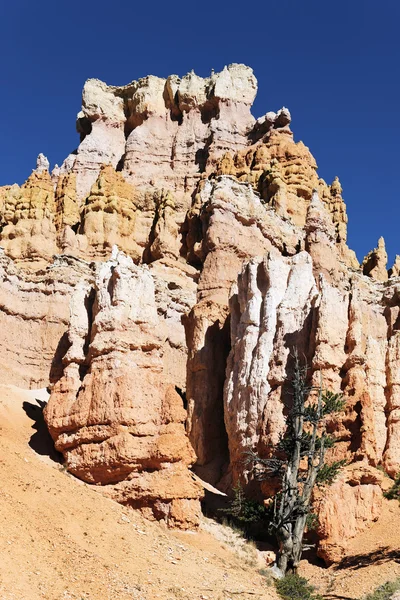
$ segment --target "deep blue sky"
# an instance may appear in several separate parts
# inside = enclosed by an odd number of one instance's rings
[[[253,112],[256,117],[285,105],[291,110],[295,139],[304,141],[316,157],[320,175],[329,182],[338,174],[342,184],[349,215],[349,242],[360,258],[375,246],[380,235],[385,237],[390,259],[400,252],[400,240],[397,233],[400,220],[399,184],[400,82],[400,0],[256,0],[252,2],[186,2],[77,0],[4,0],[1,4],[0,68],[2,86],[0,96],[0,185],[13,182],[22,183],[30,173],[39,152],[46,154],[52,164],[61,161],[78,143],[75,122],[85,78],[96,77],[118,86],[148,74],[164,76],[174,73],[183,75],[192,69],[204,77],[232,62],[242,62],[252,66],[259,82],[259,90]]]

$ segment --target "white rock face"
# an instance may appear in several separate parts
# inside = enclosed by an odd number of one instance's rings
[[[125,137],[124,133],[123,122],[116,123],[110,122],[106,119],[102,118],[92,122],[91,133],[85,137],[79,146],[77,152],[71,171],[76,174],[76,186],[77,196],[79,200],[83,200],[89,193],[99,174],[102,164],[111,164],[115,169],[123,155],[125,148]]]
[[[59,353],[65,351],[65,341],[64,336],[70,320],[69,303],[77,286],[92,278],[92,273],[88,264],[74,259],[60,259],[50,267],[38,275],[31,274],[17,268],[0,248],[0,312],[1,346],[0,377],[20,387],[29,388],[37,388],[47,386],[57,375],[61,366]],[[77,310],[82,311],[81,304]]]
[[[312,323],[312,313],[318,301],[318,293],[312,270],[312,262],[309,254],[305,252],[286,259],[277,250],[272,250],[262,259],[254,259],[245,265],[239,277],[237,286],[233,287],[230,303],[232,348],[228,360],[224,393],[225,421],[229,442],[231,465],[237,477],[243,470],[243,453],[247,450],[257,448],[261,439],[267,434],[269,442],[276,444],[285,427],[282,398],[282,387],[288,376],[287,372],[289,353],[296,349],[307,349]]]
[[[61,166],[61,173],[73,171],[78,176],[76,185],[78,197],[81,201],[88,195],[91,186],[96,179],[102,164],[122,165],[124,176],[133,183],[140,186],[166,186],[171,190],[184,194],[194,187],[211,156],[216,158],[228,150],[234,151],[247,145],[247,135],[254,123],[250,110],[257,91],[257,83],[251,68],[238,64],[233,64],[207,78],[202,78],[192,72],[180,78],[174,74],[166,79],[150,76],[120,87],[108,85],[98,79],[89,79],[85,84],[82,97],[82,108],[77,117],[77,128],[81,135],[81,142],[75,154],[71,154]]]
[[[45,156],[41,153],[40,153],[37,158],[36,167],[36,171],[37,173],[41,173],[44,171],[49,171],[49,162],[46,156]]]
[[[242,64],[235,63],[223,68],[222,72],[215,74],[210,77],[211,83],[210,89],[213,96],[220,99],[238,103],[242,103],[251,106],[254,101],[257,91],[257,81],[253,73],[252,69]]]
[[[105,120],[110,123],[120,124],[125,121],[124,108],[124,103],[122,98],[117,96],[113,93],[113,88],[109,86],[105,83],[97,79],[88,79],[85,84],[82,95],[82,111],[77,116],[78,120],[85,117],[92,121],[99,119]]]
[[[192,260],[198,259],[204,263],[198,286],[197,302],[185,323],[189,355],[187,374],[188,430],[201,467],[224,456],[226,449],[226,434],[224,430],[224,418],[221,402],[225,377],[225,363],[229,347],[229,328],[227,322],[230,289],[242,267],[243,261],[262,256],[275,246],[281,254],[285,247],[293,254],[297,246],[303,242],[303,233],[278,215],[264,206],[249,184],[238,182],[234,177],[222,176],[210,181],[205,181],[193,204],[190,216],[188,239],[189,255]],[[201,225],[204,229],[203,241],[198,242],[196,236]]]
[[[228,358],[224,391],[224,416],[229,445],[230,469],[233,480],[250,481],[253,476],[244,462],[246,452],[252,450],[265,457],[272,453],[285,429],[285,411],[291,400],[290,380],[293,370],[293,350],[297,349],[301,358],[309,364],[310,382],[335,392],[343,392],[346,405],[344,412],[330,419],[328,426],[330,433],[336,437],[337,443],[327,457],[328,461],[345,459],[349,465],[343,475],[327,494],[317,497],[320,514],[319,555],[329,564],[340,561],[346,552],[348,541],[379,517],[382,501],[382,475],[375,467],[381,463],[392,477],[400,468],[399,436],[400,412],[399,391],[398,282],[387,285],[353,272],[343,276],[344,267],[336,256],[337,268],[332,274],[326,268],[334,253],[321,202],[315,197],[310,205],[306,229],[306,250],[288,258],[273,248],[262,258],[254,258],[245,263],[231,292],[230,305],[231,327],[231,350]],[[263,490],[268,495],[274,485],[271,481],[263,484]]]

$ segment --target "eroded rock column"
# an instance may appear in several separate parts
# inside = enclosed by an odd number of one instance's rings
[[[153,278],[147,267],[136,267],[130,259],[115,249],[111,260],[99,265],[94,291],[88,286],[80,286],[71,304],[70,347],[64,358],[64,373],[55,384],[45,413],[45,417],[57,449],[64,454],[68,470],[85,481],[102,485],[102,491],[118,501],[139,509],[149,518],[163,519],[170,526],[197,527],[200,509],[199,500],[202,490],[192,477],[188,468],[196,459],[184,430],[185,413],[181,398],[165,378],[162,359],[162,347],[165,335],[162,321],[158,318]]]

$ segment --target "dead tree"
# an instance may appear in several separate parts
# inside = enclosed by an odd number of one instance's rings
[[[278,475],[281,479],[281,489],[273,500],[273,509],[269,530],[277,538],[278,548],[277,565],[282,572],[296,572],[303,552],[303,538],[308,518],[312,514],[311,507],[312,495],[315,485],[327,485],[332,482],[345,461],[335,461],[329,465],[325,463],[326,450],[333,445],[334,439],[327,434],[325,423],[327,415],[341,411],[344,406],[343,394],[337,394],[324,390],[321,385],[317,388],[309,386],[307,379],[307,366],[301,366],[296,352],[294,356],[294,373],[292,383],[292,392],[293,402],[288,414],[286,432],[282,437],[278,448],[277,457],[264,459],[253,452],[248,452],[248,461],[253,464],[256,476],[260,481]]]

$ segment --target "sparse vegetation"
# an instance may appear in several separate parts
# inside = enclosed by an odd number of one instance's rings
[[[232,523],[218,523],[210,519],[204,518],[202,527],[210,533],[218,540],[230,548],[230,550],[239,556],[242,562],[251,567],[256,568],[260,566],[260,561],[258,551],[254,542],[245,538],[244,530],[237,527]]]
[[[365,596],[364,600],[389,600],[395,592],[400,590],[400,578],[399,578],[392,582],[388,582],[380,586],[372,593]]]
[[[306,579],[295,574],[288,574],[283,578],[275,582],[276,590],[283,600],[322,600],[322,596],[315,593],[315,588],[311,585],[310,585]]]
[[[220,512],[228,517],[228,521],[232,523],[246,534],[249,525],[262,523],[264,524],[269,521],[272,515],[271,511],[261,503],[246,497],[242,486],[240,482],[233,488],[234,496],[229,508],[220,509]]]
[[[400,501],[400,472],[396,477],[393,486],[389,490],[384,493],[385,498],[389,499],[396,499]]]
[[[314,527],[316,522],[311,509],[311,502],[314,485],[322,486],[331,484],[346,461],[337,461],[326,465],[325,458],[327,449],[332,447],[335,441],[326,431],[326,416],[342,410],[344,406],[343,396],[323,389],[321,384],[318,388],[308,385],[307,366],[301,366],[297,353],[294,353],[294,373],[292,383],[292,394],[293,400],[287,419],[287,427],[278,447],[278,453],[271,453],[273,457],[264,459],[253,452],[248,452],[248,460],[253,465],[255,475],[260,481],[279,476],[281,480],[281,491],[275,496],[272,506],[272,516],[269,522],[269,532],[275,536],[278,543],[278,566],[284,574],[288,572],[296,572],[303,550],[303,538],[307,523]]]

